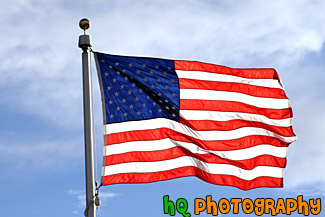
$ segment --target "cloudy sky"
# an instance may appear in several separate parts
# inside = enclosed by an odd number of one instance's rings
[[[325,175],[323,166],[325,162],[325,96],[325,24],[325,1],[317,0],[250,0],[246,1],[234,0],[105,0],[81,1],[53,0],[1,0],[1,11],[0,80],[0,198],[1,216],[12,217],[25,216],[29,217],[82,216],[84,208],[84,159],[81,68],[81,51],[78,47],[78,36],[82,33],[78,25],[80,19],[87,16],[93,24],[88,32],[92,36],[93,50],[115,54],[138,56],[151,56],[172,59],[197,60],[236,68],[259,67],[272,67],[278,71],[292,104],[294,115],[294,129],[299,139],[289,147],[288,162],[284,180],[285,187],[281,189],[260,189],[245,191],[230,187],[212,185],[191,177],[150,184],[104,186],[101,190],[102,205],[98,213],[98,217],[151,216],[163,216],[163,195],[169,195],[172,200],[183,197],[189,201],[189,211],[193,210],[193,198],[212,195],[213,199],[242,197],[281,198],[296,197],[301,194],[308,198],[325,198]],[[101,105],[97,79],[94,66],[94,102],[98,173],[99,177],[103,142]]]

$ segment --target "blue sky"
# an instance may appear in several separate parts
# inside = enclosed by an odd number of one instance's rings
[[[277,70],[283,82],[294,111],[294,129],[299,139],[289,147],[288,162],[284,180],[285,187],[281,189],[260,189],[245,191],[230,187],[211,185],[192,177],[148,184],[104,186],[101,190],[102,206],[97,213],[99,217],[150,216],[168,216],[163,214],[163,196],[168,194],[172,200],[183,197],[189,201],[189,211],[193,211],[193,198],[212,195],[213,199],[242,197],[247,198],[281,198],[296,197],[301,194],[308,198],[325,198],[325,175],[323,167],[325,156],[325,100],[324,96],[325,68],[325,2],[320,0],[254,0],[245,1],[233,0],[157,0],[81,1],[51,0],[46,1],[34,0],[0,0],[2,7],[1,17],[0,74],[0,174],[0,198],[1,216],[9,217],[82,216],[84,208],[84,159],[81,68],[81,50],[77,47],[78,37],[82,33],[77,23],[84,17],[91,19],[92,25],[88,32],[91,36],[94,50],[114,54],[194,60],[224,65],[236,68],[257,67],[271,67]],[[94,66],[94,102],[98,173],[99,177],[103,142],[100,95]],[[199,216],[212,216],[203,213]]]

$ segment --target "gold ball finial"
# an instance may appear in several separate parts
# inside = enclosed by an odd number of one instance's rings
[[[84,30],[85,31],[90,28],[90,21],[88,19],[84,18],[80,20],[79,24],[80,28]]]

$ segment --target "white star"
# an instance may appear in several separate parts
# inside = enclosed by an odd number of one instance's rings
[[[118,96],[120,94],[117,92],[116,91],[115,96]]]
[[[153,90],[155,86],[152,84],[151,87]]]
[[[145,97],[149,100],[151,98],[148,96]]]
[[[124,99],[123,97],[122,102],[125,103],[126,101],[125,97]]]
[[[124,85],[121,85],[120,88],[123,89],[124,87]]]
[[[167,106],[164,107],[168,110],[169,110],[169,107]]]
[[[108,76],[108,73],[106,71],[105,76]]]
[[[110,118],[114,118],[114,115],[112,114],[111,113]]]
[[[125,118],[127,115],[126,111],[123,115],[124,115]]]
[[[162,109],[158,109],[158,112],[161,113],[162,111]]]
[[[118,66],[119,64],[120,63],[116,62],[115,65]]]
[[[125,74],[126,70],[125,69],[122,70]]]
[[[129,90],[128,93],[128,95],[131,95],[132,92]]]
[[[150,74],[153,75],[155,73],[152,71],[150,71]]]
[[[132,104],[129,106],[131,110],[132,109],[133,109],[134,106]]]
[[[144,78],[145,83],[147,80],[147,78]]]
[[[144,102],[143,107],[146,107],[146,104]]]
[[[155,68],[158,69],[160,68],[156,65]]]
[[[140,98],[136,97],[136,101],[139,101],[139,99]]]
[[[163,72],[163,75],[166,76],[168,74],[165,72]]]
[[[132,67],[132,64],[130,62],[129,67]]]
[[[111,70],[113,68],[110,64],[109,67]]]
[[[173,110],[175,110],[175,107],[172,107]]]
[[[117,80],[115,77],[113,80],[114,84]]]
[[[171,79],[172,84],[174,81],[174,79]]]
[[[104,63],[106,62],[104,60],[100,60]]]
[[[168,67],[168,70],[171,70],[171,67]]]
[[[120,109],[119,105],[116,109],[118,112]]]
[[[140,70],[137,70],[136,73],[139,74],[140,74]]]
[[[145,68],[146,66],[147,65],[143,64],[142,67]]]
[[[132,85],[134,88],[136,86],[133,82]]]
[[[149,113],[152,113],[152,110],[149,110]]]
[[[144,91],[141,89],[139,89],[139,92],[142,93]]]
[[[139,111],[138,110],[137,115],[140,115],[142,113]]]
[[[175,97],[176,95],[177,94],[173,93],[172,96]]]
[[[111,100],[110,99],[109,104],[113,104],[113,101]]]
[[[159,77],[157,80],[160,84],[161,80]]]
[[[177,116],[173,113],[172,116],[175,117]]]
[[[109,86],[108,85],[107,89],[110,90],[113,88]]]
[[[168,89],[168,86],[166,84],[165,89]]]
[[[166,98],[165,102],[168,103],[169,102]]]
[[[123,78],[127,81],[128,79],[128,77]]]
[[[120,71],[116,71],[116,74],[120,75]]]
[[[159,92],[158,95],[159,96],[163,95]]]

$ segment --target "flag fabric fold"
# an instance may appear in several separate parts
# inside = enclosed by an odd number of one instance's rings
[[[102,184],[106,185],[122,183],[145,183],[172,179],[188,176],[194,176],[212,184],[233,186],[245,190],[261,187],[282,187],[284,171],[288,146],[297,139],[292,128],[292,110],[277,73],[274,69],[235,69],[223,66],[193,61],[184,61],[139,57],[118,56],[95,52],[95,57],[102,97],[104,124],[104,145],[102,175]]]

